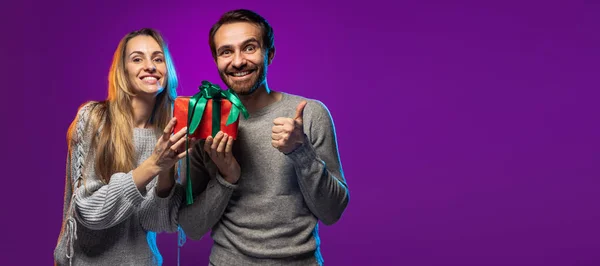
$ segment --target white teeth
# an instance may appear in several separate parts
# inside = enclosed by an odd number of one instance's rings
[[[250,73],[249,71],[244,71],[246,72],[238,72],[233,74],[233,76],[239,77],[244,76]]]
[[[148,81],[155,81],[158,79],[154,77],[144,77],[143,80]]]

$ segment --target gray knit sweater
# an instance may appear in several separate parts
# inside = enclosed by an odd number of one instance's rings
[[[179,213],[179,224],[191,239],[199,239],[212,228],[213,245],[209,261],[216,266],[241,265],[317,265],[322,263],[318,230],[318,219],[327,225],[333,224],[340,218],[348,203],[349,194],[338,153],[335,130],[331,116],[325,106],[319,101],[309,100],[304,112],[305,143],[292,153],[285,155],[271,145],[271,133],[274,119],[278,117],[294,117],[296,107],[304,98],[284,93],[281,100],[251,114],[248,120],[240,119],[237,139],[233,148],[233,152],[240,165],[242,173],[238,184],[230,184],[223,179],[209,156],[202,149],[203,141],[191,154],[191,176],[194,189],[195,203],[183,207]]]
[[[85,104],[78,113],[76,128],[73,138],[74,142],[68,155],[63,218],[63,224],[57,245],[54,251],[54,258],[58,265],[108,265],[112,266],[123,265],[161,265],[162,259],[156,245],[156,231],[165,231],[172,232],[177,230],[176,215],[183,196],[179,185],[174,186],[169,196],[165,198],[158,198],[155,190],[156,178],[147,186],[145,191],[139,191],[133,181],[132,172],[113,174],[107,184],[99,179],[94,172],[94,156],[89,147],[92,135],[86,125],[91,104]],[[133,132],[133,140],[137,157],[137,165],[147,159],[152,153],[159,135],[155,130],[135,128]]]

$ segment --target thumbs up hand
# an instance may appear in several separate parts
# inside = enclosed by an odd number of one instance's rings
[[[307,102],[303,101],[296,107],[296,113],[295,118],[279,117],[274,120],[274,125],[272,128],[272,145],[284,154],[290,153],[302,145],[304,140],[303,121],[303,112]]]

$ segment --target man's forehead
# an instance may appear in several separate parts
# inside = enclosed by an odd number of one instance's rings
[[[261,30],[259,26],[255,24],[246,22],[236,22],[222,25],[215,34],[214,39],[216,46],[229,45],[235,45],[240,44],[244,42],[249,39],[254,38],[260,41],[261,34]]]

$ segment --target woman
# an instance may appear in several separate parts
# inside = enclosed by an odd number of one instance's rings
[[[69,150],[67,164],[63,225],[54,254],[56,265],[162,265],[162,258],[157,249],[154,231],[177,231],[176,212],[183,197],[183,190],[175,181],[175,163],[185,156],[185,128],[172,135],[175,121],[171,114],[174,100],[176,96],[177,78],[169,52],[161,35],[153,29],[143,29],[129,33],[121,40],[114,54],[109,76],[108,97],[105,101],[87,103],[82,106],[68,131]]]

